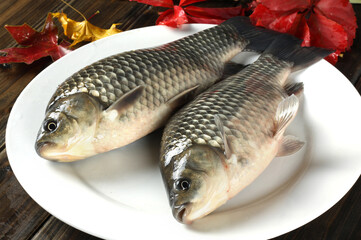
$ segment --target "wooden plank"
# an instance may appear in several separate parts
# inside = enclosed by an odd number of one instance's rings
[[[35,64],[31,65],[21,64],[15,64],[9,69],[4,70],[0,72],[0,79],[2,79],[0,85],[1,86],[0,91],[0,149],[4,149],[5,140],[5,136],[6,124],[12,107],[16,99],[24,88],[25,88],[30,81],[52,61],[46,58],[40,60]]]
[[[356,82],[355,86],[359,93],[361,94],[361,75]]]
[[[81,12],[87,18],[93,15],[98,9],[100,13],[91,18],[90,22],[95,25],[104,28],[108,28],[114,23],[120,23],[118,28],[124,31],[129,29],[129,26],[135,25],[141,16],[142,20],[139,24],[141,26],[145,26],[154,25],[157,16],[154,16],[154,14],[147,14],[147,12],[151,12],[155,13],[152,7],[144,4],[140,4],[136,2],[122,1],[112,1],[102,0],[100,1],[76,1],[71,5]],[[63,10],[69,17],[77,21],[82,21],[84,20],[79,14],[72,10],[68,9],[67,10]],[[149,18],[148,20],[147,15]]]
[[[59,0],[38,1],[26,0],[21,0],[19,1],[1,1],[3,5],[8,4],[8,6],[0,7],[2,11],[0,15],[0,26],[9,25],[21,25],[25,23],[29,24],[30,26],[39,31],[42,30],[44,22],[48,12],[52,12],[60,9],[67,8],[67,6]],[[4,29],[1,29],[0,34],[0,49],[16,46],[16,42],[12,39],[11,35]],[[76,0],[67,0],[71,3]]]
[[[56,240],[83,240],[81,239],[88,240],[98,240],[99,238],[90,235],[76,229],[70,226],[65,224],[61,221],[52,216],[51,216],[41,229],[41,231],[37,232],[32,239],[33,240],[49,240],[47,239]]]
[[[15,177],[7,158],[6,151],[2,151],[0,154],[0,203],[0,239],[29,239],[39,227],[49,218],[50,214],[44,210],[36,203],[35,203],[23,189]]]

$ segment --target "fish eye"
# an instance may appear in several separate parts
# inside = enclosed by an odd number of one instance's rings
[[[49,132],[52,132],[56,130],[57,128],[57,121],[53,120],[55,119],[52,119],[48,120],[45,124],[45,130]]]
[[[187,178],[182,178],[178,179],[175,183],[175,186],[177,190],[180,190],[185,191],[189,190],[189,189],[191,185],[191,180]]]

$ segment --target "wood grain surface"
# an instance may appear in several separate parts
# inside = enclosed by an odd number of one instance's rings
[[[80,231],[60,221],[44,210],[39,205],[33,201],[20,185],[15,176],[8,162],[6,151],[5,134],[7,120],[12,107],[17,97],[26,86],[35,76],[52,62],[50,58],[43,58],[30,65],[22,64],[13,64],[9,67],[0,67],[0,239],[71,239],[75,240],[84,239],[99,239]],[[316,219],[297,229],[274,239],[280,240],[323,239],[361,239],[361,180],[360,178],[350,191],[333,207]],[[117,0],[98,0],[94,1],[78,0],[68,0],[69,3],[88,17],[92,15],[99,9],[100,13],[91,19],[92,23],[100,27],[107,28],[113,23],[123,23],[118,27],[124,31],[131,29],[154,25],[157,18],[158,9],[150,6],[133,2]],[[41,31],[47,12],[55,12],[64,11],[69,17],[78,21],[83,20],[80,16],[59,0],[5,0],[0,2],[0,26],[8,25],[20,25],[25,22]],[[361,93],[361,44],[360,29],[358,29],[356,39],[351,51],[345,53],[343,58],[335,65],[351,82]],[[0,49],[16,46],[10,35],[3,27],[0,31]],[[214,6],[233,6],[240,2],[232,1],[209,1],[205,3]],[[361,5],[354,5],[358,20],[358,25],[361,26]]]

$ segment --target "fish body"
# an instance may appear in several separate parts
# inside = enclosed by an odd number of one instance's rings
[[[126,52],[111,56],[96,62],[84,68],[67,79],[59,86],[50,101],[46,110],[46,115],[38,134],[35,147],[37,152],[41,157],[51,160],[68,162],[81,159],[126,145],[144,136],[163,125],[175,109],[216,82],[221,77],[227,62],[242,50],[246,49],[263,51],[276,33],[252,26],[247,18],[238,17],[229,20],[220,25],[170,43],[157,47]]]
[[[285,80],[293,69],[302,67],[329,54],[327,50],[312,48],[301,48],[297,40],[292,37],[286,35],[279,38],[253,63],[235,75],[224,80],[211,87],[197,97],[173,116],[165,128],[162,141],[160,168],[168,194],[174,217],[180,222],[189,223],[208,214],[234,196],[253,181],[269,164],[275,156],[283,156],[291,154],[303,146],[303,142],[292,136],[284,136],[284,131],[295,116],[299,105],[298,99],[294,94],[300,93],[303,88],[302,83],[290,83]]]

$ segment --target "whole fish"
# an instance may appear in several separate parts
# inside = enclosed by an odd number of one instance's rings
[[[304,143],[293,136],[284,136],[284,131],[295,116],[298,108],[299,102],[295,94],[302,92],[304,84],[285,81],[292,70],[305,67],[329,54],[331,51],[315,48],[301,48],[298,40],[288,35],[284,35],[276,39],[262,55],[252,64],[248,66],[238,73],[216,84],[201,94],[172,117],[165,127],[162,139],[160,167],[174,217],[179,221],[187,224],[208,214],[234,196],[253,181],[267,166],[275,156],[283,156],[291,154],[300,149]]]
[[[214,27],[176,41],[154,48],[126,52],[111,56],[96,62],[84,68],[67,79],[57,88],[46,109],[46,115],[38,134],[35,146],[37,152],[41,157],[51,160],[68,162],[81,159],[126,145],[144,136],[163,125],[177,107],[184,103],[186,99],[196,95],[204,90],[220,78],[227,62],[243,49],[262,51],[268,46],[276,33],[271,31],[252,26],[246,17],[236,17]]]

